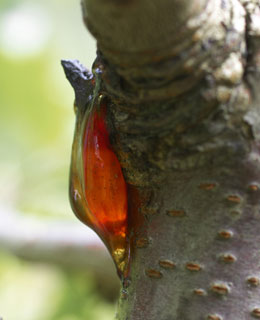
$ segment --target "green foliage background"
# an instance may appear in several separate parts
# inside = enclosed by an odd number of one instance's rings
[[[95,42],[86,31],[82,21],[79,1],[69,0],[0,0],[0,7],[0,164],[0,205],[13,207],[25,215],[38,215],[45,219],[59,218],[66,219],[75,219],[71,211],[67,197],[69,160],[74,126],[73,99],[73,92],[65,78],[60,63],[61,59],[78,59],[90,68],[95,56]],[[104,320],[113,318],[114,306],[102,299],[91,274],[66,270],[42,264],[31,264],[18,259],[0,249],[0,316],[7,320],[90,320],[95,319]],[[37,49],[30,50],[26,42],[19,41],[27,35],[18,17],[24,12],[32,12],[44,13],[43,21],[48,30],[45,35],[45,39]],[[37,35],[32,41],[38,41]]]

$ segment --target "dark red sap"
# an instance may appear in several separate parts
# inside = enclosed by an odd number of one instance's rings
[[[126,236],[127,230],[127,190],[126,185],[118,159],[112,149],[106,124],[106,106],[105,102],[101,102],[101,104],[93,107],[87,118],[82,139],[82,169],[83,173],[81,179],[81,191],[80,198],[84,198],[81,204],[73,205],[75,213],[79,216],[82,221],[98,233],[108,248],[117,266],[119,273],[124,271],[128,257]],[[71,179],[73,179],[73,169]],[[80,210],[76,209],[80,206]]]

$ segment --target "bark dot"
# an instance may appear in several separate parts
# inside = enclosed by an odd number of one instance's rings
[[[256,184],[250,184],[248,187],[249,190],[252,191],[258,191],[259,190],[259,186]]]
[[[209,190],[209,191],[214,189],[216,186],[216,184],[212,183],[202,183],[204,184],[200,184],[199,187],[200,189],[205,190]]]
[[[153,278],[159,279],[162,278],[163,274],[159,271],[154,269],[146,269],[145,272],[148,277]]]
[[[158,212],[153,208],[144,207],[146,208],[142,208],[141,213],[145,215],[149,215],[147,216],[151,215],[154,215]]]
[[[211,314],[207,316],[207,320],[222,320],[224,319],[220,316],[216,314]]]
[[[253,309],[251,315],[252,313],[252,317],[253,316],[256,318],[260,318],[260,308],[256,307],[258,308]]]
[[[241,198],[239,196],[235,195],[229,195],[227,198],[228,201],[234,203],[240,203],[241,202]]]
[[[229,239],[233,237],[233,232],[229,230],[220,230],[218,234],[220,238],[225,239]]]
[[[182,217],[186,215],[184,214],[186,214],[184,210],[170,210],[166,212],[168,213],[167,214],[171,217]]]
[[[257,287],[255,286],[259,286],[260,283],[260,279],[257,277],[254,276],[247,278],[247,282],[251,285]]]
[[[213,283],[211,287],[211,291],[212,291],[220,295],[226,295],[228,294],[230,290],[229,286],[225,283]]]
[[[169,260],[159,260],[159,264],[162,268],[169,269],[173,269],[177,266],[176,265],[173,261]]]
[[[186,269],[190,270],[191,271],[200,271],[202,268],[202,266],[198,264],[190,262],[186,264]]]
[[[149,239],[145,238],[140,238],[136,240],[136,247],[139,248],[146,248],[149,244]]]
[[[226,263],[232,263],[236,261],[237,259],[235,256],[229,253],[225,253],[221,255],[220,256],[220,260]]]
[[[201,296],[205,296],[206,295],[206,291],[204,289],[200,288],[196,289],[193,290],[195,291],[193,291],[195,295]]]

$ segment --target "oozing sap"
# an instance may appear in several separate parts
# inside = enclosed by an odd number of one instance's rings
[[[94,106],[90,112],[86,121],[82,140],[82,149],[83,177],[81,177],[82,193],[81,197],[84,197],[84,204],[85,210],[81,211],[78,215],[82,221],[98,233],[108,248],[117,266],[118,271],[121,275],[125,268],[128,256],[126,235],[127,231],[127,188],[118,159],[112,148],[109,138],[109,134],[106,123],[106,103],[101,101],[100,105]],[[78,210],[74,205],[74,210]]]

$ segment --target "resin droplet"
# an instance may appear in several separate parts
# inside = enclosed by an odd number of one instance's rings
[[[71,198],[72,206],[77,216],[87,225],[97,232],[109,250],[114,260],[120,275],[123,273],[126,267],[128,256],[128,247],[126,239],[127,225],[127,188],[118,159],[112,148],[106,123],[106,104],[103,99],[99,104],[94,105],[88,114],[86,119],[81,123],[78,134],[80,138],[79,142],[74,140],[74,150],[72,155],[71,182],[71,186],[70,195],[77,187],[82,199],[77,200]],[[74,138],[77,139],[77,131]]]
[[[94,229],[98,231],[110,250],[113,257],[120,271],[124,267],[125,247],[127,220],[127,195],[126,186],[119,161],[113,151],[109,140],[109,136],[105,122],[106,116],[106,106],[103,102],[99,107],[95,109],[91,112],[86,124],[85,130],[85,134],[83,142],[83,162],[85,194],[86,200],[91,214],[90,218],[93,225]]]

